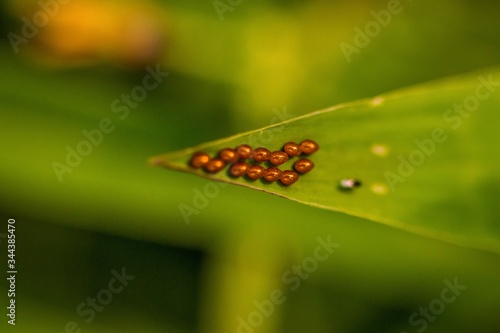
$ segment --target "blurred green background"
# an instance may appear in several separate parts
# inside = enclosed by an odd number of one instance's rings
[[[219,1],[229,9],[220,16],[212,1],[130,1],[118,2],[71,0],[65,4],[44,0],[48,21],[14,50],[11,32],[21,37],[25,18],[31,20],[42,7],[35,1],[1,1],[0,89],[0,236],[6,237],[8,218],[15,218],[17,246],[16,327],[11,327],[3,313],[2,332],[349,332],[499,332],[500,266],[498,255],[431,240],[343,214],[320,210],[237,186],[215,187],[208,180],[146,166],[147,157],[260,127],[329,106],[450,75],[500,64],[500,3],[468,0],[401,1],[401,12],[348,61],[338,46],[343,42],[354,44],[355,27],[363,28],[374,19],[370,11],[387,10],[389,1],[240,1]],[[85,137],[82,131],[97,129],[103,117],[111,119],[115,128],[59,182],[52,163],[66,161],[67,145],[75,149]],[[113,103],[143,84],[147,65],[170,73],[122,118]],[[468,287],[438,315],[417,324],[410,322],[411,315],[440,297],[448,279]],[[320,237],[341,245],[304,279],[292,269],[314,254]],[[216,192],[187,224],[179,209],[180,204],[192,205],[199,190]],[[122,268],[133,277],[123,289],[106,299],[109,283]],[[91,320],[77,311],[80,304],[96,297],[106,302]],[[275,305],[269,317],[259,309],[276,289],[283,291],[285,302]],[[6,279],[2,277],[2,308],[7,307]],[[6,238],[1,238],[2,253],[6,253]],[[252,326],[241,325],[241,320],[259,323]],[[292,284],[283,275],[296,278]]]

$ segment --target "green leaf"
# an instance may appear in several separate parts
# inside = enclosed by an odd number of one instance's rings
[[[493,69],[485,71],[424,84],[386,94],[370,99],[340,105],[312,113],[271,126],[175,152],[151,158],[150,164],[186,172],[207,178],[260,190],[309,205],[362,217],[422,235],[467,246],[491,250],[500,253],[500,221],[495,198],[498,198],[500,156],[497,148],[500,98],[500,70]],[[278,182],[269,183],[264,180],[253,181],[246,178],[232,178],[225,170],[214,175],[189,167],[188,163],[193,153],[201,150],[215,156],[220,149],[246,144],[265,147],[272,151],[282,149],[283,144],[290,141],[299,142],[305,139],[312,139],[319,143],[321,149],[310,157],[316,167],[291,186],[284,186]],[[339,180],[352,178],[360,180],[363,186],[349,191],[340,191]],[[295,156],[279,168],[283,170],[292,168]]]

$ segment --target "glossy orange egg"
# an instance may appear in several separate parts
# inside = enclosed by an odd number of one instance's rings
[[[315,141],[311,140],[308,139],[301,142],[300,146],[302,151],[302,153],[309,155],[315,153],[319,148],[319,146]]]
[[[272,153],[271,154],[269,160],[272,164],[276,165],[280,165],[284,163],[288,160],[289,157],[288,157],[287,153],[280,151],[276,151]]]
[[[254,151],[253,158],[254,160],[260,163],[269,160],[271,153],[268,149],[261,147],[260,148],[256,148]]]
[[[280,179],[281,183],[284,185],[288,186],[294,183],[298,180],[299,177],[297,173],[293,171],[289,170],[285,170],[287,171],[283,171],[282,175]]]
[[[226,164],[223,160],[217,158],[207,161],[209,162],[204,165],[205,172],[206,171],[209,173],[214,174],[219,172],[225,168]]]
[[[311,160],[304,158],[300,158],[302,159],[297,160],[294,165],[294,169],[298,172],[302,174],[304,174],[308,172],[314,168],[314,164]]]
[[[239,157],[237,153],[234,149],[228,148],[223,148],[219,153],[219,158],[225,162],[228,163],[234,163],[234,162],[238,161]]]
[[[291,157],[300,155],[302,152],[301,146],[293,142],[289,142],[284,145],[283,150],[287,155]]]
[[[253,154],[253,150],[249,145],[243,144],[237,147],[236,151],[239,156],[240,159],[248,159],[252,158]]]
[[[248,163],[244,162],[238,162],[236,163],[235,163],[231,166],[229,171],[232,176],[236,177],[240,177],[246,174],[249,166]]]
[[[280,179],[282,175],[282,171],[279,168],[275,167],[268,167],[270,168],[266,169],[264,176],[264,179],[269,182],[273,182],[278,180]]]
[[[203,152],[199,151],[201,152],[195,152],[192,157],[189,163],[190,166],[194,168],[200,168],[204,166],[210,161],[210,157],[207,153]]]
[[[255,180],[259,179],[263,177],[265,173],[265,168],[259,165],[251,165],[248,167],[247,174],[248,178]]]

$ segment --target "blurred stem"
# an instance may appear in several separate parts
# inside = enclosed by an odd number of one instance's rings
[[[206,327],[206,332],[220,333],[245,332],[263,333],[278,332],[281,326],[280,320],[283,306],[286,302],[286,291],[283,286],[282,277],[290,260],[289,250],[290,239],[285,236],[283,231],[268,230],[262,235],[262,227],[254,227],[250,230],[245,230],[242,234],[234,235],[228,238],[233,240],[222,245],[207,263],[207,282],[204,288],[206,292],[202,312],[202,327]],[[277,295],[282,295],[278,298],[283,301],[276,304],[272,297]]]

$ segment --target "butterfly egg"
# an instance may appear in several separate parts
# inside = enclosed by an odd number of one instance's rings
[[[339,182],[339,186],[341,190],[351,190],[355,188],[359,187],[362,185],[360,181],[355,179],[343,179]]]
[[[261,148],[256,148],[254,151],[253,158],[254,160],[260,163],[269,160],[271,153],[268,149],[260,147]]]
[[[294,169],[299,173],[304,174],[310,171],[314,168],[314,164],[311,160],[304,158],[302,158],[297,161],[296,161],[294,165]]]
[[[207,153],[203,152],[199,151],[201,152],[196,152],[193,154],[189,163],[190,166],[194,168],[200,168],[204,166],[210,161],[210,157]]]
[[[278,180],[280,179],[282,175],[282,171],[279,168],[275,167],[269,167],[269,168],[265,170],[264,177],[265,180],[269,182],[273,182]]]
[[[222,159],[215,158],[208,161],[204,166],[204,170],[208,172],[209,173],[214,174],[219,172],[225,168],[226,164]]]
[[[309,155],[315,153],[319,148],[319,146],[315,141],[307,139],[307,140],[302,141],[300,145],[302,152],[303,153]]]
[[[289,157],[288,156],[285,152],[280,151],[276,151],[272,153],[271,152],[269,160],[272,164],[276,165],[280,165],[284,163],[288,160]]]
[[[253,180],[255,180],[259,179],[263,177],[265,173],[265,168],[259,165],[250,165],[248,168],[247,173],[247,177]]]
[[[230,148],[223,148],[219,153],[219,158],[225,162],[228,163],[232,163],[237,162],[239,158],[238,153],[234,150]]]
[[[280,180],[282,184],[288,186],[294,183],[298,180],[299,177],[297,173],[293,171],[289,170],[285,170],[287,171],[283,171]]]
[[[235,163],[231,166],[229,171],[232,176],[236,177],[240,177],[246,174],[249,167],[248,163],[244,162],[238,162],[236,163]]]
[[[240,159],[248,159],[252,158],[253,154],[253,150],[249,145],[243,144],[241,145],[239,145],[236,149],[236,151]]]
[[[302,152],[301,146],[293,142],[289,142],[284,145],[283,150],[287,155],[291,157],[300,155]]]

